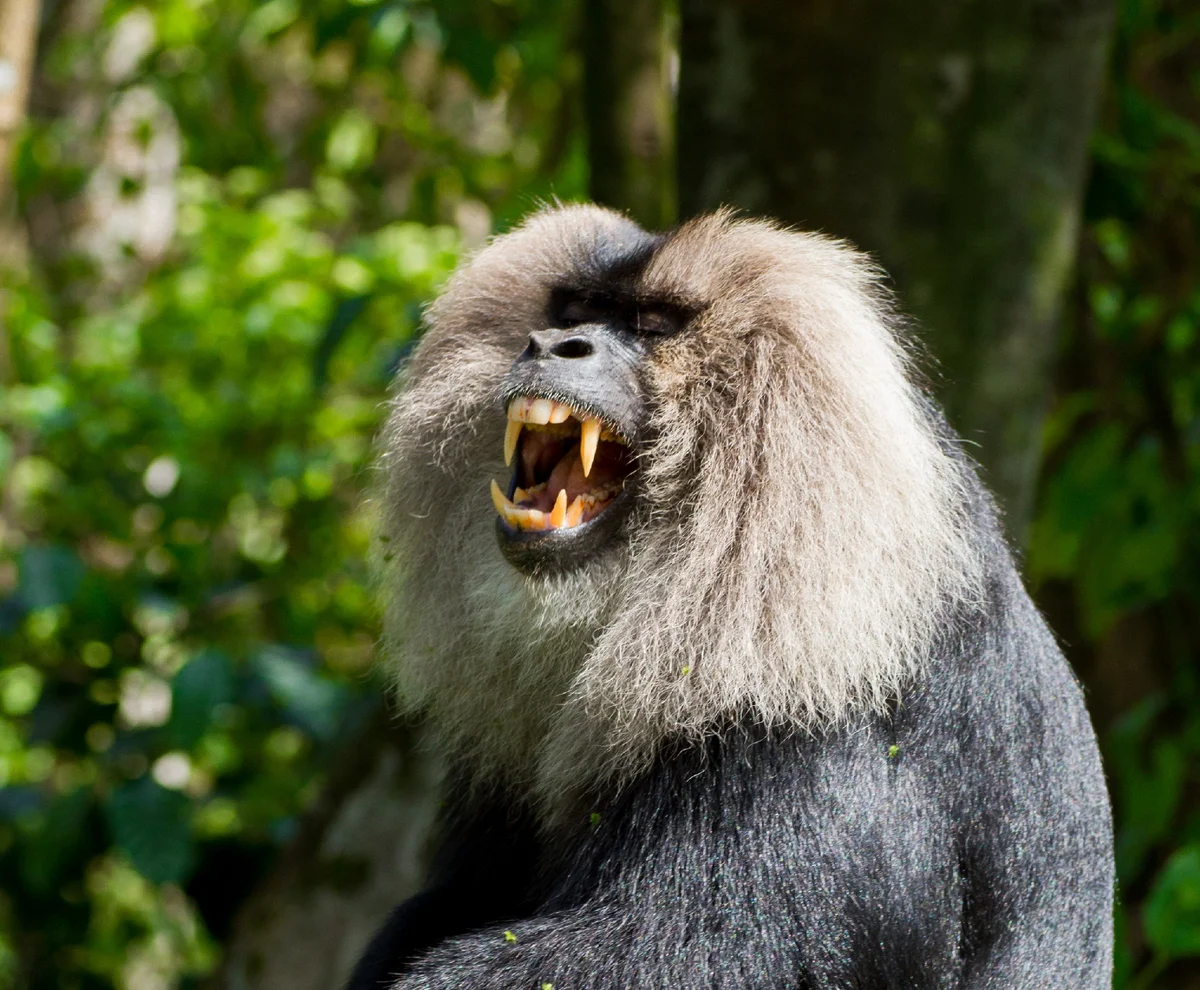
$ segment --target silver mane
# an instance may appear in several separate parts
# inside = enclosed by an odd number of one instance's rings
[[[919,674],[947,608],[979,597],[979,565],[967,534],[961,469],[940,441],[877,270],[867,258],[837,240],[719,213],[691,221],[665,237],[637,279],[643,289],[693,301],[700,313],[686,330],[657,344],[646,372],[650,441],[637,453],[637,502],[622,539],[604,556],[564,575],[527,577],[504,561],[495,538],[488,483],[504,471],[501,453],[505,420],[497,398],[501,380],[533,329],[540,329],[555,280],[587,263],[595,244],[628,228],[630,221],[597,207],[571,206],[539,213],[462,264],[430,311],[427,331],[400,380],[382,443],[382,534],[387,660],[405,704],[430,713],[452,752],[482,781],[504,781],[555,812],[564,795],[618,785],[649,762],[663,739],[704,736],[734,712],[771,726],[818,732],[862,709],[883,707]]]

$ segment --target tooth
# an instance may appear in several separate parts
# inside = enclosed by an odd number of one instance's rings
[[[573,527],[579,525],[582,520],[584,508],[582,495],[578,495],[567,510],[566,515],[566,522],[569,527]]]
[[[593,419],[585,419],[581,427],[580,453],[584,474],[586,478],[590,473],[600,437],[602,426],[599,420]]]
[[[514,515],[514,525],[524,530],[535,530],[548,528],[547,523],[547,514],[535,509],[516,509]]]
[[[529,493],[519,486],[514,489],[513,500],[514,504],[519,503],[529,498]]]
[[[504,454],[506,466],[511,464],[518,442],[523,427],[523,423],[519,420],[510,419],[507,424],[504,442]]]
[[[549,423],[554,424],[560,424],[565,422],[571,416],[571,408],[563,403],[553,402],[549,417]]]
[[[549,422],[552,404],[551,400],[545,399],[536,399],[530,402],[525,418],[530,424],[544,425]]]
[[[517,506],[506,498],[497,483],[493,480],[490,488],[492,500],[497,512],[513,527],[526,530],[537,530],[549,528],[550,522],[550,514],[534,509],[527,509]]]
[[[491,483],[490,493],[496,511],[507,518],[509,509],[513,507],[511,502],[505,497],[497,482],[493,479]]]
[[[550,516],[550,522],[553,527],[558,528],[563,526],[566,520],[567,506],[567,496],[566,489],[564,488],[559,490],[554,507]]]

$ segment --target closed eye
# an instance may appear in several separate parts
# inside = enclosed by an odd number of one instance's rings
[[[572,326],[585,323],[602,321],[608,318],[610,314],[606,308],[583,299],[575,299],[567,302],[562,308],[559,314],[559,322],[565,326]]]
[[[681,322],[677,314],[665,308],[653,307],[641,307],[636,312],[633,325],[637,332],[654,336],[668,336],[677,332],[680,328]]]
[[[570,327],[588,323],[606,323],[615,327],[625,328],[648,337],[665,337],[677,333],[689,319],[689,314],[672,305],[654,302],[624,302],[601,296],[570,296],[550,308],[556,326]]]

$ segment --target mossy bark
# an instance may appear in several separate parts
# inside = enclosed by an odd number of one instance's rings
[[[318,808],[306,818],[302,831],[272,873],[239,912],[220,967],[205,990],[335,990],[344,985],[369,940],[399,902],[419,891],[423,879],[430,835],[437,813],[442,769],[420,727],[398,725],[381,709],[349,744],[334,767]]]
[[[1029,517],[1062,299],[1074,258],[1090,135],[1100,94],[1113,17],[1113,0],[968,0],[919,3],[905,0],[682,0],[678,172],[682,216],[726,203],[849,239],[877,256],[893,278],[904,308],[917,319],[940,368],[940,393],[951,420],[969,442],[1007,512],[1011,534],[1021,542]]]
[[[13,151],[17,136],[24,120],[35,56],[35,48],[40,16],[41,0],[0,0],[0,207],[6,211]]]
[[[3,288],[4,269],[17,270],[26,266],[26,230],[17,213],[13,185],[13,160],[18,136],[24,122],[36,52],[36,42],[40,18],[40,0],[0,0],[0,389],[8,385],[12,374],[12,361],[7,320],[8,301]],[[0,513],[7,511],[8,496],[0,494]],[[22,447],[27,440],[17,437],[18,445]]]
[[[673,5],[665,0],[583,0],[583,48],[585,59],[584,99],[590,173],[589,192],[593,200],[626,212],[641,224],[654,230],[672,224],[675,212],[673,79],[676,59]]]

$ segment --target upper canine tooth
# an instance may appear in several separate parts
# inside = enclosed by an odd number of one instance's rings
[[[523,426],[521,420],[511,419],[507,423],[504,441],[504,457],[506,466],[511,464]]]
[[[581,426],[580,455],[585,478],[589,475],[600,438],[602,427],[601,421],[594,419],[585,419]]]
[[[535,399],[530,403],[526,412],[525,420],[531,424],[546,425],[549,421],[553,403],[547,399]]]
[[[565,422],[571,415],[571,408],[565,404],[556,402],[552,402],[548,422],[552,424],[560,424]]]
[[[563,526],[566,520],[567,512],[567,497],[566,488],[560,489],[550,516],[551,525],[557,528]]]

